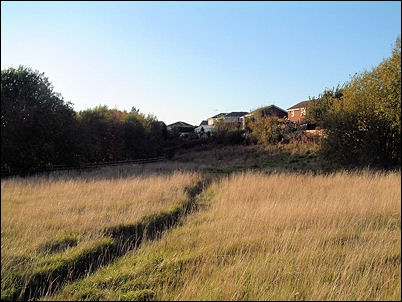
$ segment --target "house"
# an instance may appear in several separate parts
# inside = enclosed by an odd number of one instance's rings
[[[179,129],[179,128],[183,130],[183,129],[185,130],[184,132],[189,129],[194,129],[194,126],[190,124],[180,121],[173,123],[169,125],[167,125],[167,130],[170,131],[174,130],[175,129]]]
[[[212,117],[208,118],[208,125],[210,126],[214,126],[215,122],[218,120],[223,119],[223,117],[227,114],[225,113],[220,113]]]
[[[215,126],[212,126],[208,125],[208,121],[207,120],[203,120],[198,127],[195,128],[194,131],[198,136],[199,137],[204,138],[209,137],[212,133],[213,129],[214,131]]]
[[[193,125],[180,121],[167,125],[167,127],[168,133],[173,136],[186,136],[186,135],[194,132],[194,128],[195,128]]]
[[[246,126],[246,120],[254,116],[258,116],[262,117],[267,116],[275,116],[279,118],[286,118],[288,114],[287,111],[284,110],[274,105],[270,105],[268,106],[262,107],[255,110],[244,116],[242,122],[242,124],[243,130]]]
[[[249,113],[247,112],[232,112],[227,114],[223,117],[223,121],[226,123],[229,123],[242,125],[243,121],[243,117]]]
[[[291,121],[296,122],[305,119],[308,109],[308,105],[309,105],[311,101],[303,101],[287,109],[288,115],[288,119]]]
[[[206,125],[201,123],[201,125],[194,129],[194,131],[198,136],[198,137],[202,138],[206,138],[212,135],[212,133],[214,130],[215,126],[211,126],[207,124]]]

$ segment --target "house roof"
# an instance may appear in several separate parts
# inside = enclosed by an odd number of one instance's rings
[[[216,115],[209,118],[216,118],[226,115],[226,113],[220,113]]]
[[[168,127],[172,128],[173,127],[194,127],[193,125],[180,121],[173,123],[167,126]]]
[[[247,112],[232,112],[227,114],[226,113],[225,118],[228,117],[240,117],[245,115],[249,113]]]
[[[251,112],[254,113],[261,110],[265,111],[265,112],[270,110],[272,108],[276,108],[284,112],[285,113],[287,113],[287,111],[282,109],[283,108],[279,108],[279,107],[272,104],[272,105],[265,106],[257,109]]]
[[[311,101],[309,99],[308,101],[304,101],[300,102],[293,106],[287,109],[288,110],[303,108],[306,108]]]

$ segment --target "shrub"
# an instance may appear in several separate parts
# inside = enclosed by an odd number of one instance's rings
[[[272,144],[276,144],[284,140],[288,142],[291,134],[294,130],[292,124],[287,124],[283,123],[283,120],[278,118],[274,116],[260,116],[256,115],[249,120],[248,119],[246,128],[248,129],[247,137],[249,142],[255,143],[259,143],[268,145]]]
[[[214,135],[216,143],[227,145],[235,145],[240,144],[245,141],[244,140],[244,130],[240,129],[240,126],[235,124],[230,123],[226,123],[222,121],[217,121],[215,127]]]

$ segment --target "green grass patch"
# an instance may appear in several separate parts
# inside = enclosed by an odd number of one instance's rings
[[[76,246],[78,243],[78,235],[77,235],[67,234],[69,235],[61,236],[57,237],[39,246],[37,250],[42,253],[54,253],[59,252],[65,250],[70,247]]]
[[[62,253],[55,254],[42,258],[28,266],[21,265],[17,270],[6,277],[2,282],[2,300],[26,300],[44,295],[53,287],[56,288],[63,282],[67,280],[76,278],[86,273],[104,263],[108,261],[108,259],[115,251],[117,247],[116,241],[110,238],[102,238],[89,243],[84,246],[77,246],[69,249]]]

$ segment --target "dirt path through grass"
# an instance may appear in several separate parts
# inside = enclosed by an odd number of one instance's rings
[[[104,231],[105,236],[99,239],[89,246],[76,252],[70,253],[69,257],[54,259],[51,257],[37,266],[28,280],[24,277],[23,273],[16,273],[7,281],[12,285],[8,291],[6,284],[2,284],[6,289],[2,291],[2,300],[36,300],[45,295],[49,295],[55,292],[59,289],[67,282],[95,272],[98,268],[113,262],[124,255],[129,251],[137,248],[144,240],[155,240],[159,238],[164,231],[176,225],[185,216],[197,210],[196,197],[209,185],[210,181],[205,177],[196,183],[185,188],[187,199],[169,210],[145,216],[137,222],[130,224],[126,224],[108,227]]]

